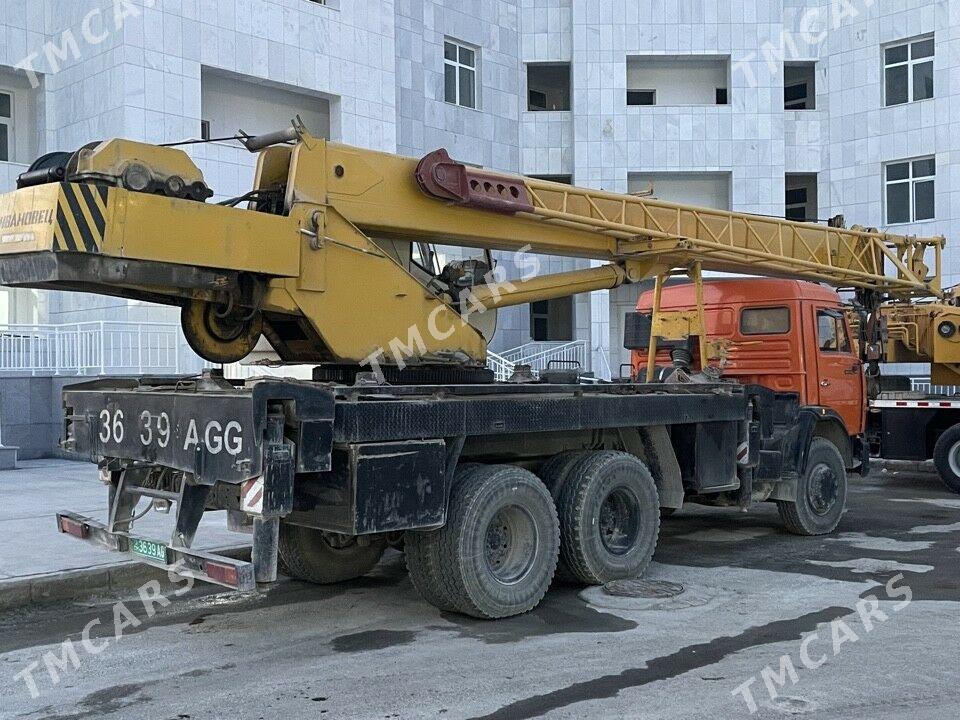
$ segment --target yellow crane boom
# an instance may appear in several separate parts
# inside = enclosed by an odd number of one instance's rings
[[[0,196],[0,284],[95,292],[181,305],[184,332],[198,354],[225,363],[247,355],[263,333],[284,361],[342,364],[394,361],[399,347],[407,364],[482,364],[486,353],[485,327],[472,313],[478,307],[490,309],[617,286],[690,268],[809,279],[907,304],[918,298],[944,301],[940,270],[944,238],[914,238],[863,228],[848,229],[673,204],[640,197],[574,187],[465,166],[439,151],[418,160],[318,140],[297,124],[289,130],[246,142],[258,154],[256,180],[250,194],[225,204],[211,204],[202,174],[181,150],[118,140],[92,145],[64,159],[62,167],[30,169],[15,192]],[[454,263],[437,277],[417,265],[410,252],[419,242],[602,260],[605,266],[508,282],[482,264]],[[935,315],[954,311],[937,303]]]

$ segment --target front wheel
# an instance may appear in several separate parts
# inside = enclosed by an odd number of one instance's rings
[[[282,565],[293,577],[317,584],[329,584],[347,581],[363,576],[378,563],[386,547],[386,541],[381,538],[363,539],[335,534],[328,534],[315,529],[281,523],[279,537],[279,551]]]
[[[798,535],[811,536],[828,534],[835,530],[841,519],[845,508],[847,492],[847,478],[844,460],[836,446],[825,438],[816,437],[811,441],[805,472],[798,478],[795,501],[777,501],[779,513],[788,531]]]
[[[940,437],[935,445],[933,458],[937,471],[947,488],[956,493],[960,493],[960,425],[954,425],[945,431]]]

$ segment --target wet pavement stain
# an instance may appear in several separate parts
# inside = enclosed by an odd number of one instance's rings
[[[443,618],[454,626],[432,626],[428,629],[459,633],[460,637],[474,639],[490,644],[512,643],[536,637],[568,633],[586,633],[590,634],[627,632],[636,628],[638,624],[622,617],[595,609],[582,601],[577,595],[579,588],[562,586],[552,588],[538,607],[526,614],[493,622],[475,619],[451,613],[444,613]]]
[[[416,639],[418,633],[414,631],[380,630],[370,630],[340,636],[333,639],[331,645],[334,651],[341,653],[356,653],[383,649],[410,644]]]
[[[552,692],[534,696],[511,703],[494,712],[471,720],[520,720],[537,717],[577,703],[614,697],[623,690],[637,687],[678,676],[695,669],[712,665],[732,654],[754,647],[800,639],[806,633],[814,630],[819,626],[855,612],[852,608],[835,606],[795,618],[775,621],[762,626],[751,627],[738,635],[720,637],[708,642],[688,646],[671,654],[652,659],[644,667],[627,669],[619,673],[601,676],[587,681],[579,682]]]
[[[148,703],[153,699],[142,693],[145,684],[135,683],[114,686],[90,693],[78,702],[78,707],[83,709],[78,713],[45,715],[39,720],[82,720],[86,718],[99,717],[119,712],[127,708],[143,703]]]

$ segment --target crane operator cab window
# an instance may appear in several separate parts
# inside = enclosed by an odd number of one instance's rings
[[[819,349],[823,352],[832,352],[847,353],[851,352],[851,348],[842,314],[836,311],[822,310],[817,313],[818,341]]]

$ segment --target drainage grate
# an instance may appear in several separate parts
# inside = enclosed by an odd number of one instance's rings
[[[619,597],[644,598],[662,599],[676,597],[684,592],[684,586],[678,583],[657,580],[639,579],[616,580],[603,585],[604,594]]]

